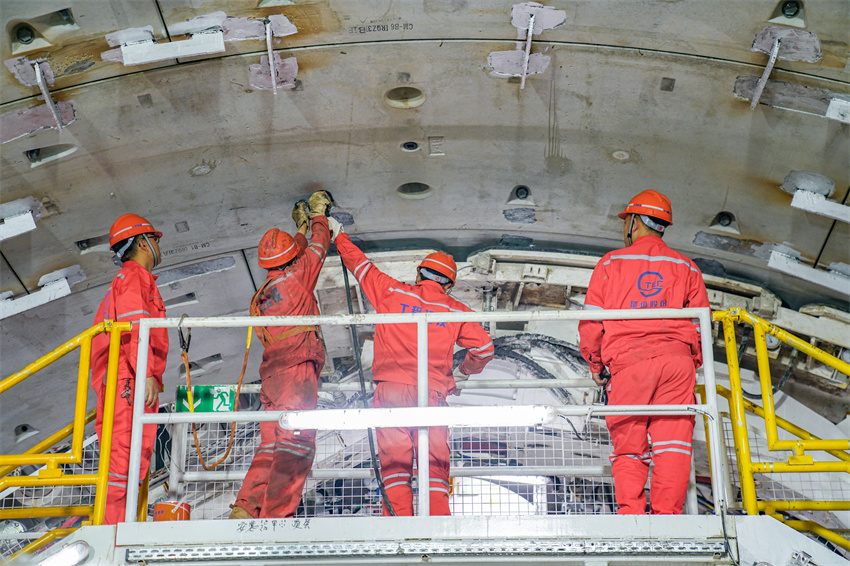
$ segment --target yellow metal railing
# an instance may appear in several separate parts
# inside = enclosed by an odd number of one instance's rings
[[[59,528],[61,529],[54,529],[46,533],[42,536],[25,547],[19,550],[5,559],[2,563],[3,564],[11,563],[16,557],[26,554],[34,552],[57,539],[63,538],[75,531],[75,528],[65,529]]]
[[[89,506],[0,509],[0,520],[13,518],[88,515],[93,525],[102,525],[104,515],[117,379],[118,358],[121,333],[131,330],[131,324],[104,321],[79,335],[23,369],[0,382],[0,394],[8,390],[74,350],[80,349],[77,389],[73,422],[23,454],[0,455],[0,491],[10,487],[43,487],[77,485],[96,485],[94,505]],[[110,334],[108,365],[106,380],[104,413],[98,472],[94,474],[64,474],[61,465],[82,463],[85,427],[94,417],[94,411],[86,413],[92,339],[97,335],[106,332]],[[27,465],[43,466],[36,476],[11,476],[7,474],[22,466]],[[70,452],[58,453],[44,453],[48,449],[68,436],[72,437]]]
[[[713,314],[714,321],[722,321],[731,389],[717,386],[718,394],[728,398],[743,506],[747,514],[755,515],[763,512],[798,530],[808,531],[824,538],[846,550],[850,550],[850,541],[812,521],[790,520],[782,516],[778,511],[801,510],[850,510],[850,501],[759,501],[756,492],[754,474],[775,473],[787,473],[850,472],[850,439],[821,439],[777,416],[775,412],[766,338],[768,334],[846,375],[850,375],[850,365],[801,339],[741,309],[737,308]],[[735,322],[743,322],[751,325],[754,331],[758,373],[763,403],[761,407],[744,398],[741,383],[740,368],[735,333]],[[764,418],[768,451],[792,451],[786,462],[754,462],[751,455],[746,418],[747,411]],[[815,461],[807,451],[825,451],[840,461]],[[779,440],[779,427],[795,436],[799,440]]]

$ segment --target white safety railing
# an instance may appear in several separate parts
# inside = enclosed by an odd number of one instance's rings
[[[369,428],[389,426],[418,427],[418,486],[430,486],[428,426],[480,426],[496,419],[495,424],[506,424],[506,409],[515,414],[515,424],[541,424],[552,420],[557,416],[624,415],[705,415],[709,417],[709,444],[715,514],[726,512],[728,497],[723,479],[727,474],[726,456],[720,449],[722,432],[717,403],[711,333],[712,323],[709,309],[642,309],[624,310],[495,312],[338,315],[291,317],[233,317],[166,319],[146,318],[140,321],[136,374],[145,375],[147,370],[150,328],[233,328],[259,326],[417,324],[418,407],[395,409],[357,409],[306,411],[244,411],[229,413],[143,413],[145,380],[136,380],[135,387],[126,513],[126,522],[136,522],[143,425],[147,424],[278,422],[284,428],[295,429],[340,430],[340,423],[357,421],[351,428]],[[533,405],[504,407],[495,412],[489,407],[428,407],[428,324],[444,322],[499,322],[650,319],[670,319],[674,318],[699,319],[706,397],[706,404],[678,405],[561,406]],[[420,487],[417,498],[419,515],[430,516],[429,490]]]

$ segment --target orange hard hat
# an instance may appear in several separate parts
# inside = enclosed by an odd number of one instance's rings
[[[456,280],[457,268],[452,256],[442,251],[438,251],[428,255],[420,264],[418,268],[425,267],[438,273],[443,276],[448,278],[453,282]]]
[[[298,252],[298,246],[292,237],[287,233],[276,228],[266,231],[258,246],[258,263],[261,268],[269,269],[280,266],[288,262],[297,256]]]
[[[672,207],[670,201],[666,196],[655,190],[646,190],[633,197],[623,212],[619,214],[619,218],[624,219],[629,214],[645,215],[665,221],[672,226]]]
[[[142,234],[153,234],[158,238],[162,238],[162,233],[156,230],[150,222],[144,218],[136,214],[129,213],[121,216],[114,222],[109,231],[109,244],[111,248],[116,244],[131,237]]]

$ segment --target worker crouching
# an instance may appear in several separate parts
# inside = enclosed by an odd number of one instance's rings
[[[330,234],[326,214],[331,202],[326,192],[318,191],[310,197],[308,213],[306,202],[297,204],[292,214],[299,228],[295,237],[277,229],[268,230],[261,240],[258,249],[258,265],[268,270],[267,280],[251,299],[250,312],[256,316],[299,316],[319,314],[314,289],[330,243]],[[231,519],[292,517],[298,508],[304,484],[312,466],[315,453],[315,430],[292,431],[283,429],[275,422],[260,422],[260,444],[230,514]],[[316,326],[276,327],[256,327],[257,333],[265,348],[260,368],[262,405],[266,411],[311,410],[317,408],[317,381],[325,359],[325,351]],[[305,236],[310,224],[312,231],[309,246]]]

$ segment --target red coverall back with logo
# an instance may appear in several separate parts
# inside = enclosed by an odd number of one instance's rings
[[[581,321],[579,325],[581,351],[593,372],[601,372],[606,365],[612,377],[607,387],[610,405],[689,404],[694,402],[695,369],[702,364],[698,319],[669,319],[665,320],[627,320]],[[606,418],[613,442],[612,469],[620,514],[643,514],[646,509],[645,487],[651,462],[653,464],[650,499],[650,512],[658,514],[678,514],[682,512],[690,472],[694,418],[690,416],[620,416]],[[689,308],[708,307],[709,303],[701,272],[692,260],[672,250],[658,236],[643,236],[626,248],[606,254],[595,267],[585,301],[585,309],[618,309]]]
[[[166,310],[155,282],[157,278],[132,259],[123,263],[97,310],[94,325],[106,320],[134,323],[131,333],[122,333],[118,365],[118,376],[104,524],[114,524],[124,521],[128,475],[130,446],[132,427],[132,405],[134,397],[139,334],[138,320],[142,318],[164,318]],[[105,333],[93,338],[91,356],[92,386],[97,396],[96,425],[97,438],[102,439],[105,381],[108,362],[109,334]],[[151,329],[148,357],[147,375],[155,378],[161,389],[168,348],[167,329]],[[144,478],[149,469],[156,433],[156,425],[144,426],[140,471],[140,478]],[[145,412],[156,412],[158,408],[145,406]]]
[[[345,264],[354,274],[377,313],[472,312],[468,307],[448,296],[439,283],[426,279],[414,285],[402,283],[378,270],[352,242],[344,232],[334,240]],[[376,326],[372,372],[377,385],[373,401],[373,407],[409,407],[417,405],[417,330],[415,324],[380,325]],[[490,337],[479,323],[429,323],[428,340],[429,406],[445,405],[446,396],[455,390],[452,361],[455,343],[469,352],[458,370],[465,374],[479,373],[493,356],[494,348]],[[412,473],[417,437],[416,428],[378,428],[377,437],[382,476],[387,496],[397,516],[413,515]],[[430,515],[449,515],[449,462],[448,427],[431,427],[429,431],[430,471]],[[384,515],[389,514],[385,506]]]
[[[293,517],[299,505],[304,484],[311,468],[315,452],[315,430],[292,431],[283,429],[274,422],[260,422],[261,441],[236,500],[237,505],[256,518]],[[266,411],[315,409],[317,405],[317,380],[325,360],[324,347],[315,330],[292,334],[293,327],[265,327],[273,340],[287,332],[292,335],[266,345],[260,370],[261,382],[261,401]],[[285,269],[269,269],[265,290],[258,298],[257,305],[263,316],[288,316],[319,315],[319,310],[313,292],[330,243],[330,234],[325,216],[318,216],[312,219],[311,242],[308,246],[303,234],[296,234],[295,239],[300,248],[296,261]]]

